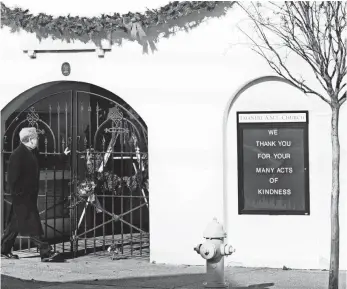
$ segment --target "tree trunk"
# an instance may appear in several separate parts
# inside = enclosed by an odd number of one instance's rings
[[[340,156],[340,149],[338,129],[339,113],[339,104],[332,104],[331,132],[332,148],[332,180],[331,203],[331,245],[330,260],[329,283],[329,289],[338,289],[339,271],[339,203],[340,183],[339,178]]]

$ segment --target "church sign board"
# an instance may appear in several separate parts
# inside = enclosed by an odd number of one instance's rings
[[[308,111],[289,111],[287,112],[237,112],[238,159],[239,214],[309,215],[309,167],[308,144]]]

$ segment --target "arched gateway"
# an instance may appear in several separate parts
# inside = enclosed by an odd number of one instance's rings
[[[28,90],[9,103],[1,112],[2,132],[2,172],[3,220],[6,221],[11,205],[11,196],[7,193],[6,186],[7,165],[10,155],[19,143],[18,133],[22,127],[35,126],[39,132],[39,161],[41,165],[38,206],[46,238],[61,252],[71,252],[74,257],[79,253],[105,251],[110,247],[112,252],[116,252],[115,256],[131,256],[148,255],[149,247],[148,139],[146,124],[136,112],[120,98],[107,90],[88,83],[65,81],[58,81],[40,85]],[[15,247],[18,250],[27,250],[30,246],[30,242],[25,236],[21,236]],[[61,162],[57,156],[67,147],[71,148],[71,154],[66,162]]]

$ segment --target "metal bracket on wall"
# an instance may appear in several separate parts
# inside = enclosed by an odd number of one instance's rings
[[[23,50],[24,53],[27,53],[28,57],[32,59],[36,59],[37,54],[42,53],[80,53],[95,52],[99,58],[103,58],[105,56],[105,52],[109,52],[113,49],[109,48],[105,48],[97,47],[94,49],[62,49],[58,50],[48,49],[43,50],[45,49],[39,50],[41,49],[35,50]]]

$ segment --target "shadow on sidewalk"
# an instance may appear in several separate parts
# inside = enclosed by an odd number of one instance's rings
[[[161,288],[159,289],[168,288],[173,288],[180,289],[178,288],[200,289],[204,288],[202,285],[205,280],[206,274],[190,274],[188,275],[162,276],[135,278],[128,279],[110,280],[103,280],[90,282],[78,282],[79,284],[90,285],[116,286],[116,288]],[[275,283],[271,283],[255,284],[246,286],[234,283],[236,282],[229,281],[229,289],[270,289]]]
[[[23,280],[4,275],[1,275],[2,284],[1,288],[6,289],[18,289],[23,288],[27,289],[42,288],[52,289],[63,288],[72,288],[76,289],[85,288],[101,288],[114,286],[119,289],[124,288],[129,289],[134,288],[156,288],[160,289],[173,288],[182,288],[200,289],[204,287],[202,285],[205,280],[205,274],[191,274],[187,275],[172,275],[154,276],[130,278],[118,279],[102,280],[78,281],[59,283],[54,283],[37,281]],[[275,283],[267,283],[242,286],[242,285],[229,282],[229,289],[270,289]]]
[[[47,286],[51,286],[58,285],[61,283],[53,282],[33,281],[28,280],[24,280],[17,278],[16,278],[1,274],[1,289],[29,289],[44,288]]]

